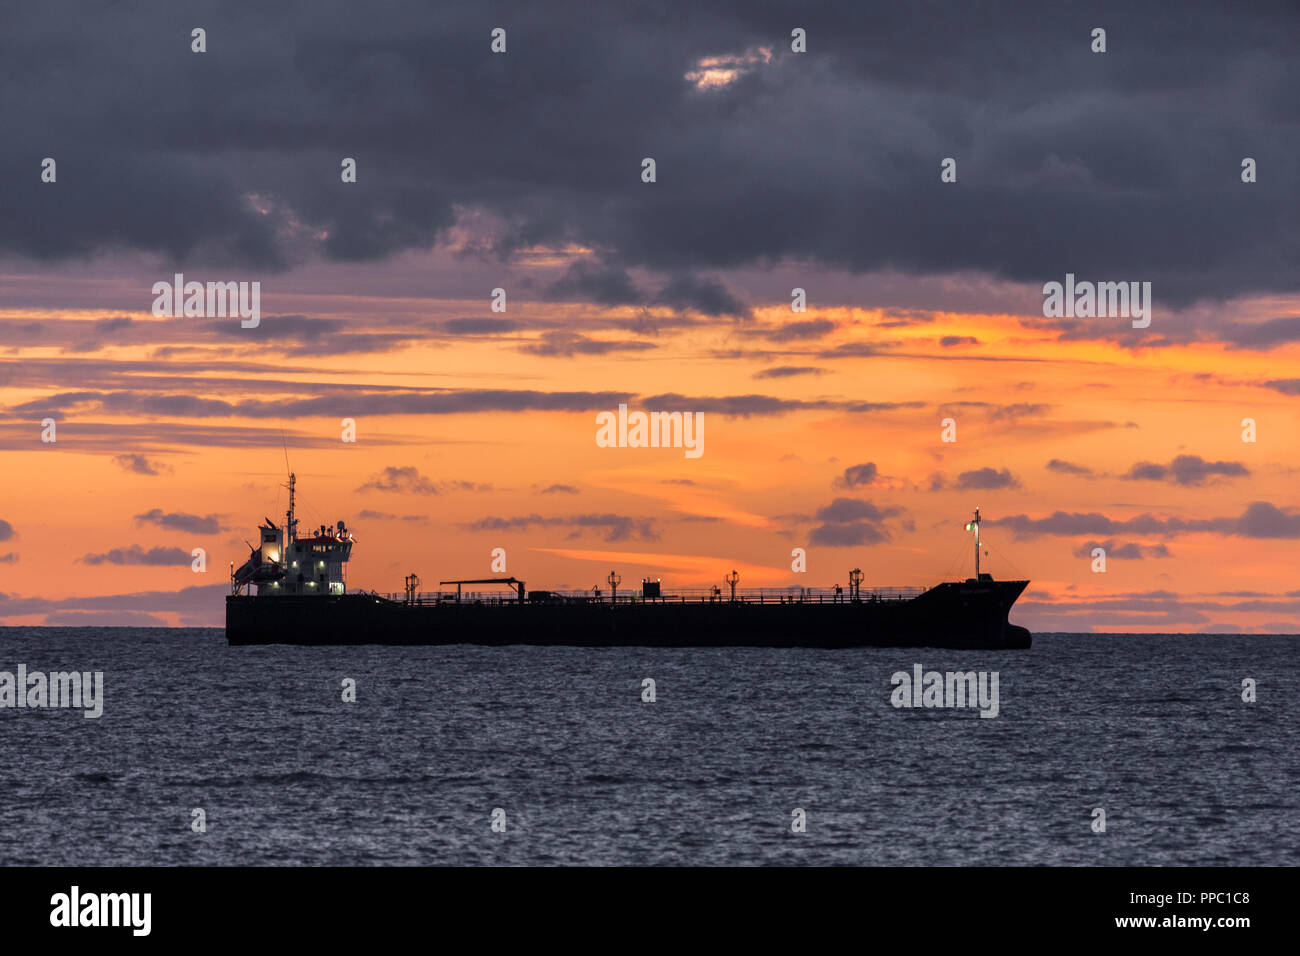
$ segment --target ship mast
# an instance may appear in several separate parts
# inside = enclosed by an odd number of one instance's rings
[[[286,513],[286,543],[285,547],[286,557],[289,549],[296,540],[296,529],[297,521],[295,515],[295,475],[290,472],[288,485],[289,495],[289,504]]]
[[[978,506],[975,510],[973,519],[965,525],[967,530],[973,530],[975,535],[975,575],[977,581],[980,575],[979,564],[980,566],[980,531],[979,529],[981,518]]]

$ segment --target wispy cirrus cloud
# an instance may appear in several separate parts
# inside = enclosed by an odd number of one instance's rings
[[[1087,558],[1092,556],[1093,549],[1100,548],[1105,550],[1108,559],[1139,560],[1146,558],[1169,558],[1173,556],[1165,544],[1161,543],[1153,545],[1142,545],[1132,542],[1118,543],[1111,539],[1100,542],[1093,540],[1085,542],[1074,550],[1074,556]]]
[[[1148,513],[1125,519],[1115,519],[1096,512],[1084,513],[1057,511],[1045,517],[1035,518],[1022,514],[986,520],[986,524],[1010,528],[1017,537],[1028,538],[1044,535],[1104,535],[1125,534],[1171,536],[1204,533],[1262,539],[1300,539],[1300,513],[1295,509],[1281,509],[1269,502],[1257,501],[1248,505],[1241,515],[1204,518],[1158,517]]]
[[[787,322],[773,328],[751,330],[751,334],[757,335],[770,341],[780,343],[813,339],[825,337],[836,329],[836,323],[827,319],[813,319]]]
[[[179,615],[181,619],[210,626],[220,626],[222,620],[223,600],[229,589],[227,584],[187,586],[178,590],[135,591],[102,595],[79,595],[60,598],[34,597],[0,593],[0,619],[45,615],[46,624],[59,622],[92,626],[140,624],[140,615],[148,615],[147,625],[170,623],[160,615]]]
[[[155,547],[147,550],[138,545],[133,545],[128,548],[117,548],[101,553],[87,553],[80,560],[84,563],[90,565],[110,564],[115,565],[175,566],[190,566],[193,559],[191,552],[180,548]]]
[[[544,334],[541,342],[521,345],[520,350],[533,355],[571,358],[577,355],[605,355],[617,352],[639,352],[656,348],[655,343],[641,340],[604,340],[592,339],[578,333],[556,330]]]
[[[354,490],[359,493],[370,491],[427,496],[444,494],[455,491],[491,491],[492,485],[459,480],[436,482],[421,474],[415,466],[388,466]]]
[[[538,494],[561,494],[576,495],[580,493],[579,489],[571,485],[560,483],[554,483],[539,490]]]
[[[158,508],[133,516],[136,524],[152,524],[165,529],[206,535],[217,534],[224,530],[219,515],[211,514],[203,516],[179,512],[164,512]]]
[[[535,514],[506,517],[490,516],[460,526],[467,531],[522,532],[534,528],[571,528],[570,538],[577,538],[589,530],[602,533],[607,543],[634,539],[647,540],[657,540],[659,536],[654,518],[626,516],[608,513],[593,513],[562,516],[544,516]]]
[[[1166,465],[1144,461],[1136,462],[1121,479],[1133,481],[1165,481],[1185,486],[1200,486],[1215,478],[1225,478],[1246,477],[1250,475],[1249,469],[1242,463],[1233,461],[1207,461],[1196,455],[1179,455]]]
[[[777,366],[757,371],[753,377],[757,379],[777,379],[790,378],[798,376],[818,375],[825,374],[826,370],[811,366]]]
[[[638,396],[625,392],[576,392],[496,389],[370,390],[322,389],[332,393],[306,399],[276,401],[265,399],[231,400],[187,394],[152,394],[135,391],[66,391],[13,406],[8,410],[11,417],[64,416],[74,413],[132,414],[195,418],[234,417],[282,419],[313,416],[335,417],[342,411],[375,415],[441,415],[498,412],[604,410],[635,401],[654,409],[713,412],[730,416],[777,415],[802,411],[872,412],[924,407],[921,401],[876,402],[851,400],[781,398],[760,393],[723,396],[691,396],[678,393]]]
[[[420,514],[397,514],[367,509],[362,509],[357,516],[359,520],[388,521],[419,522],[425,522],[429,521],[429,516]]]

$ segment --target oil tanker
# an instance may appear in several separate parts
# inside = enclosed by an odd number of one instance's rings
[[[418,575],[408,575],[403,595],[347,590],[344,574],[355,540],[343,521],[300,535],[295,510],[295,475],[288,476],[289,506],[282,526],[266,518],[247,561],[231,571],[232,593],[226,597],[226,634],[229,645],[523,645],[613,647],[926,647],[968,649],[1029,649],[1031,632],[1008,621],[1009,612],[1029,581],[997,581],[979,570],[979,510],[967,526],[975,535],[975,577],[925,588],[864,588],[861,569],[849,571],[847,588],[737,589],[739,576],[734,570],[723,578],[728,588],[670,588],[657,578],[620,592],[621,576],[611,571],[603,588],[580,592],[526,589],[524,581],[508,577],[440,581],[438,591],[421,591]]]

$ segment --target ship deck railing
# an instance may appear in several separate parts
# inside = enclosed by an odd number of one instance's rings
[[[907,601],[925,592],[927,587],[861,587],[855,599],[848,588],[796,588],[753,588],[736,590],[733,602],[751,604],[840,604]],[[732,603],[733,599],[728,588],[716,593],[710,588],[675,588],[657,597],[645,597],[641,591],[619,592],[616,597],[603,590],[598,596],[591,591],[554,590],[543,592],[529,592],[527,603],[540,604],[593,604]],[[372,596],[398,603],[422,605],[447,604],[516,605],[521,602],[515,591],[469,592],[442,591],[403,593],[384,593],[369,591]]]

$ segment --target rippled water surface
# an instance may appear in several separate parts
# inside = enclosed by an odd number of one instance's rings
[[[96,721],[67,710],[0,709],[0,862],[7,864],[664,864],[1294,864],[1300,861],[1299,636],[1040,636],[1029,652],[471,648],[229,648],[220,629],[0,628],[0,671],[101,670],[105,681],[104,715]],[[981,720],[976,711],[894,709],[890,675],[918,663],[928,670],[999,671],[1000,713]],[[1243,703],[1240,684],[1249,676],[1258,684],[1258,702]],[[791,833],[793,809],[807,811],[807,833]],[[206,811],[207,833],[191,832],[192,809]],[[356,680],[357,703],[342,702],[343,678]],[[1107,813],[1107,833],[1092,833],[1092,810]],[[657,701],[642,702],[642,680],[656,681]],[[505,810],[506,832],[490,829],[493,808]]]

